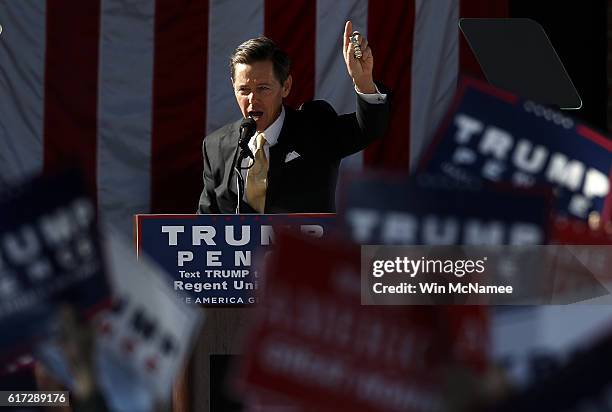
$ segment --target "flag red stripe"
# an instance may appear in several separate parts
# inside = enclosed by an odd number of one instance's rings
[[[461,0],[460,5],[460,18],[505,18],[509,17],[509,11],[508,0],[500,0],[496,1],[484,0]],[[469,75],[484,80],[486,79],[478,62],[463,35],[459,32],[460,58],[460,73]]]
[[[364,166],[369,167],[375,167],[408,172],[410,155],[410,140],[411,78],[415,5],[414,0],[392,2],[370,1],[368,8],[368,41],[371,45],[374,57],[374,78],[390,88],[394,97],[391,109],[391,119],[388,131],[384,137],[367,148],[364,153]],[[390,16],[401,16],[401,18],[390,18]]]
[[[293,79],[292,91],[285,102],[296,109],[301,104],[314,98],[315,84],[316,2],[311,0],[296,0],[289,3],[283,0],[265,0],[264,27],[265,35],[273,40],[280,48],[288,53],[291,59],[292,65],[291,71]]]
[[[201,145],[205,133],[206,115],[206,67],[208,43],[208,0],[157,0],[155,12],[155,41],[152,127],[151,168],[151,213],[195,213],[202,186],[202,158]]]
[[[76,166],[82,169],[91,195],[96,199],[96,174],[98,67],[100,24],[100,0],[83,1],[56,0],[47,4],[46,15],[46,44],[44,100],[44,142],[43,169],[45,173],[54,172],[69,166]]]

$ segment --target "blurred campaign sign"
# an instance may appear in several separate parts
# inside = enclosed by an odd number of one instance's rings
[[[612,222],[605,225],[594,226],[585,222],[575,219],[556,219],[554,223],[551,235],[551,242],[558,244],[573,245],[612,245]]]
[[[91,315],[110,301],[110,294],[104,271],[104,264],[99,243],[94,205],[85,194],[79,178],[73,174],[64,174],[53,177],[36,178],[18,187],[10,188],[0,194],[0,329],[0,357],[25,351],[38,339],[47,337],[52,331],[52,320],[55,304],[68,301],[83,315]]]
[[[507,245],[544,244],[548,240],[549,230],[550,193],[545,190],[521,190],[509,188],[497,190],[484,190],[449,187],[445,188],[396,176],[365,174],[350,176],[343,184],[342,213],[343,223],[355,241],[362,244],[448,245]]]
[[[567,245],[566,249],[586,268],[590,271],[597,280],[606,288],[608,292],[612,294],[612,272],[610,268],[612,264],[612,223],[608,222],[604,225],[594,226],[591,220],[588,225],[586,222],[574,219],[555,219],[551,235],[551,242],[560,245]],[[586,302],[589,304],[612,304],[612,295],[609,294],[598,299],[591,299]],[[567,259],[560,259],[568,256],[561,256],[556,265],[561,269],[567,267]],[[575,289],[576,285],[567,285]]]
[[[584,219],[594,213],[599,214],[604,221],[609,221],[612,206],[609,194],[612,159],[612,142],[602,135],[564,114],[530,100],[523,100],[516,96],[471,79],[464,79],[460,85],[453,105],[438,131],[435,141],[429,148],[419,167],[421,171],[444,174],[466,183],[481,181],[492,183],[506,182],[518,187],[532,187],[540,183],[554,188],[556,199],[556,211],[559,215]]]
[[[255,310],[253,325],[245,345],[245,360],[238,378],[239,388],[251,399],[259,394],[271,404],[284,404],[271,401],[274,397],[299,406],[304,410],[337,410],[340,404],[343,410],[376,411],[436,411],[441,409],[441,383],[448,368],[460,365],[469,370],[476,369],[486,361],[487,346],[486,329],[481,312],[455,311],[451,313],[443,307],[432,308],[360,306],[359,265],[359,248],[342,241],[323,240],[318,242],[292,234],[283,233],[271,258],[260,303]]]
[[[111,402],[118,405],[126,402],[125,397],[133,396],[132,390],[119,391],[118,386],[143,387],[154,393],[157,399],[168,399],[177,373],[191,349],[194,339],[203,319],[203,313],[199,308],[186,306],[167,282],[167,277],[157,265],[142,256],[137,260],[128,243],[112,232],[106,243],[109,261],[109,267],[114,293],[114,300],[112,308],[101,316],[98,326],[98,366],[101,375],[100,379]],[[134,377],[131,381],[125,377]],[[124,384],[117,384],[123,380]]]
[[[176,292],[186,292],[185,302],[208,305],[237,305],[252,304],[256,301],[254,292],[259,286],[261,274],[256,264],[256,252],[269,250],[275,244],[275,229],[280,227],[289,228],[317,237],[322,237],[333,225],[335,214],[291,214],[289,215],[136,215],[137,246],[138,252],[147,254],[166,270]]]

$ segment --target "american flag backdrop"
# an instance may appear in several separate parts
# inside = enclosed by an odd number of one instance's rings
[[[375,58],[375,78],[393,90],[393,117],[387,136],[363,152],[343,161],[345,167],[382,167],[408,171],[422,151],[454,93],[459,67],[475,64],[463,58],[470,52],[459,42],[458,17],[498,17],[507,15],[506,1],[466,0],[402,0],[395,1],[339,0],[0,0],[0,126],[0,185],[32,174],[52,171],[70,164],[80,165],[101,212],[109,219],[129,229],[134,213],[194,213],[202,186],[201,140],[209,132],[240,117],[229,80],[228,57],[240,42],[263,33],[274,40],[292,56],[294,84],[288,103],[294,106],[314,98],[328,100],[339,113],[354,111],[355,99],[353,88],[342,59],[341,46],[344,22],[349,19],[369,39]]]

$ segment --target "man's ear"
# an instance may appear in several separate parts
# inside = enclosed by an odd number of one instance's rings
[[[290,74],[285,81],[283,86],[282,93],[282,97],[284,98],[288,96],[290,92],[292,84],[292,77]]]

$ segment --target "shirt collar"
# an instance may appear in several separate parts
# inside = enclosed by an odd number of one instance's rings
[[[277,119],[267,128],[263,132],[265,135],[266,145],[267,143],[270,147],[273,146],[277,143],[284,121],[285,117],[285,112],[283,104],[281,105],[281,112]],[[255,138],[257,134],[257,131],[251,138],[249,142],[249,147],[254,151],[256,148]]]

